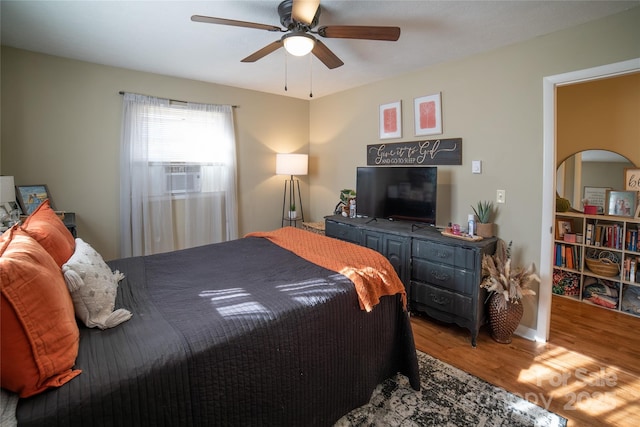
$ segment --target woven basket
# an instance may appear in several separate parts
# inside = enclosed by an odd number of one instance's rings
[[[325,234],[325,223],[323,222],[303,222],[302,224],[302,228],[307,231],[314,232],[312,233],[323,235]]]
[[[610,277],[618,275],[619,269],[619,265],[613,261],[607,258],[595,259],[589,258],[585,258],[588,268],[594,273],[598,275],[606,277]]]
[[[500,309],[500,300],[504,296],[493,293],[489,299],[488,306],[489,318],[489,322],[491,330],[491,336],[496,342],[507,344],[511,342],[512,336],[519,324],[523,315],[524,308],[521,302],[515,303],[507,302],[507,309]]]

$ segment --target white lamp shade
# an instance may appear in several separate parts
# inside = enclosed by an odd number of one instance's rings
[[[307,34],[303,33],[292,33],[283,37],[284,46],[288,53],[295,56],[305,56],[313,50],[315,43],[315,39],[311,36]]]
[[[281,175],[307,175],[308,171],[308,154],[276,154],[276,174]]]
[[[14,176],[0,176],[0,203],[15,202],[16,198],[14,182]]]

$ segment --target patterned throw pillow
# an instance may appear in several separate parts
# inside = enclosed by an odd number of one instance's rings
[[[128,310],[118,309],[114,311],[117,292],[118,282],[124,278],[123,274],[118,271],[113,272],[104,261],[101,255],[88,244],[78,237],[75,242],[75,250],[73,255],[62,267],[64,278],[72,297],[76,316],[88,327],[97,327],[101,329],[112,328],[130,319],[132,315]]]

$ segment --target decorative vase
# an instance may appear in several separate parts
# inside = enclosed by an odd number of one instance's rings
[[[289,219],[291,219],[292,220],[297,218],[297,211],[289,211],[288,213]]]
[[[491,335],[494,340],[500,343],[506,344],[511,343],[513,334],[518,326],[522,318],[524,309],[522,302],[514,303],[507,301],[507,308],[500,308],[502,296],[494,292],[489,299],[489,322],[491,330]]]
[[[481,237],[485,238],[489,238],[494,236],[493,227],[494,229],[494,224],[492,223],[477,223],[476,226],[476,234]]]

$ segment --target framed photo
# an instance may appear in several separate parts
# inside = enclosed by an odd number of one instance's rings
[[[588,205],[595,206],[597,207],[597,214],[604,214],[607,201],[607,191],[612,189],[609,187],[589,187],[585,186],[584,189],[583,200],[586,200]]]
[[[47,199],[49,200],[51,208],[55,210],[48,188],[45,184],[40,184],[38,185],[28,185],[16,186],[16,192],[17,200],[21,210],[24,215],[29,215],[43,202]]]
[[[573,219],[557,218],[556,223],[555,236],[556,240],[563,240],[566,233],[573,233]]]
[[[640,168],[624,168],[624,187],[626,191],[640,191]]]
[[[380,105],[379,115],[380,113],[379,122],[379,135],[380,139],[400,138],[402,134],[401,103],[401,101]]]
[[[633,217],[635,213],[637,205],[637,191],[607,191],[607,215],[611,215],[627,217]]]
[[[441,98],[441,93],[416,98],[414,101],[414,112],[415,134],[417,136],[438,134],[442,134],[442,121]]]

